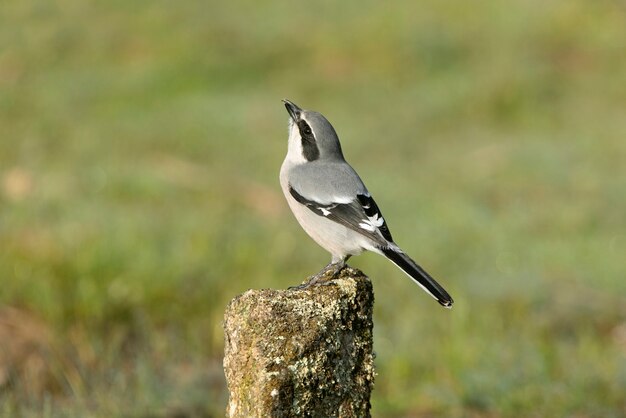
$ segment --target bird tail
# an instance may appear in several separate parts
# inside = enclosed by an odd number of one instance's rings
[[[380,248],[384,256],[390,260],[429,294],[438,301],[438,303],[447,308],[451,308],[454,301],[444,288],[421,267],[398,248]]]

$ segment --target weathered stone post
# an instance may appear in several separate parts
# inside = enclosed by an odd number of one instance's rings
[[[232,300],[226,310],[224,328],[226,337],[224,367],[230,396],[226,414],[231,418],[256,417],[369,417],[371,391],[374,378],[372,327],[373,292],[370,280],[358,270],[346,267],[338,278],[326,285],[319,285],[303,290],[250,290]]]

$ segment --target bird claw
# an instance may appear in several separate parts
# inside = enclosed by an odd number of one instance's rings
[[[346,267],[345,263],[331,263],[325,267],[318,273],[314,275],[309,277],[307,281],[301,284],[296,286],[291,286],[287,288],[290,290],[304,290],[312,286],[325,286],[333,284],[334,279],[336,279],[344,268]]]

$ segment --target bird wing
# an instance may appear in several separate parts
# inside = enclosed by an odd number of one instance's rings
[[[322,203],[304,196],[297,191],[289,184],[289,192],[294,199],[316,214],[338,223],[371,239],[382,247],[387,247],[393,240],[383,216],[373,198],[366,192],[362,194],[358,194],[351,200],[347,202],[343,199],[338,202],[326,202]]]
[[[358,175],[346,161],[323,161],[319,160],[303,164],[297,165],[290,168],[286,177],[290,186],[306,199],[312,201],[322,204],[349,203],[355,199],[357,194],[369,195],[367,189]]]

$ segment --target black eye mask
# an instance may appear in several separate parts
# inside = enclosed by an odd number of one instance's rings
[[[319,158],[319,150],[315,140],[315,137],[310,127],[306,121],[302,120],[297,122],[299,130],[302,139],[302,143],[303,155],[307,161],[311,161],[315,160]]]

